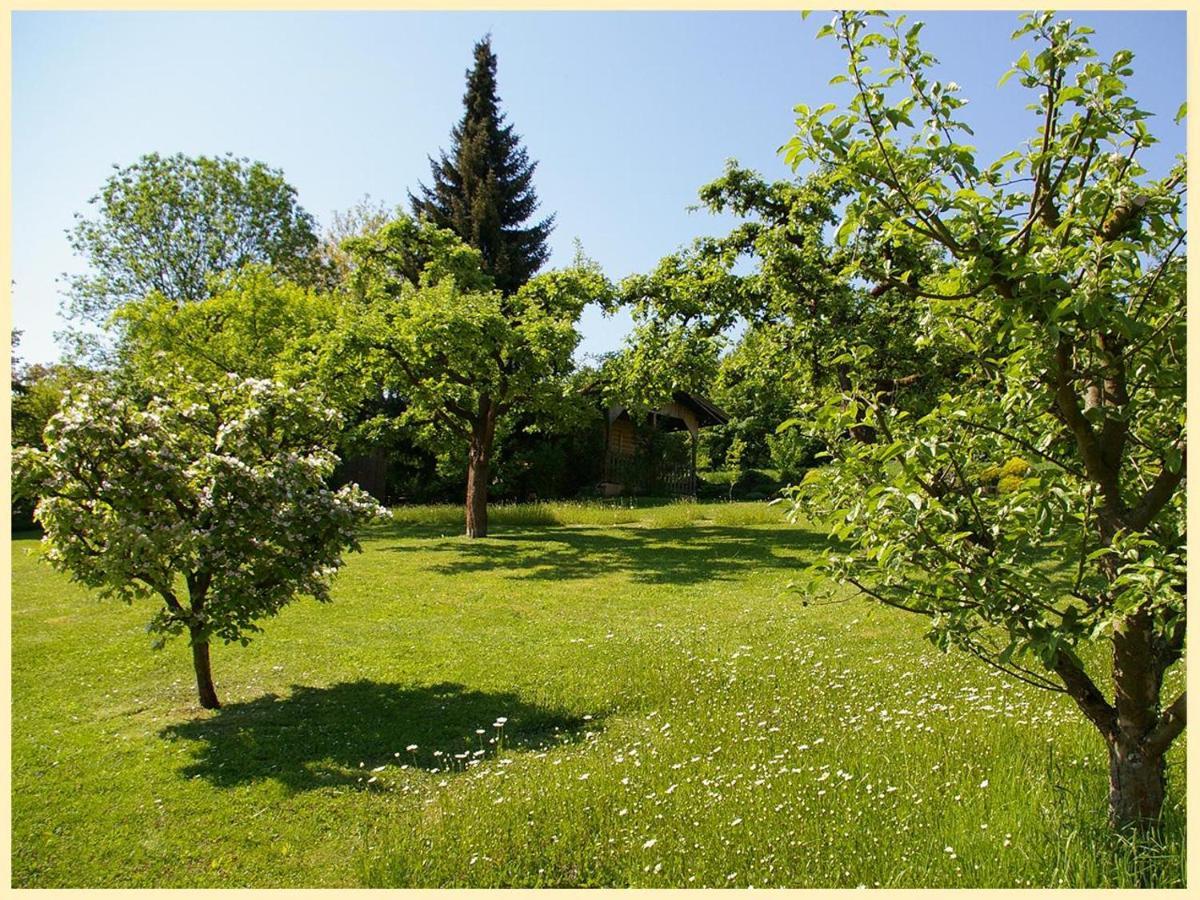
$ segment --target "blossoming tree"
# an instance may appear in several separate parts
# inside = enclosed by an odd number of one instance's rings
[[[209,646],[213,637],[246,643],[259,624],[302,593],[327,602],[331,579],[342,564],[343,550],[358,550],[357,529],[385,511],[355,485],[332,491],[325,483],[337,460],[328,449],[338,416],[300,391],[266,380],[244,380],[232,376],[212,385],[179,378],[171,385],[153,385],[147,404],[98,387],[72,395],[45,429],[45,449],[24,448],[15,458],[19,487],[40,498],[35,513],[44,528],[48,560],[79,582],[126,603],[151,598],[161,603],[149,626],[161,638],[186,632],[190,640],[200,702],[205,709],[220,707],[211,673]]]

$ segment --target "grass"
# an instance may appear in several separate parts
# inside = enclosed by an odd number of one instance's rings
[[[474,542],[458,536],[462,511],[443,507],[400,509],[394,524],[373,531],[337,581],[334,604],[295,603],[248,647],[217,647],[212,656],[224,708],[211,714],[196,707],[186,648],[178,641],[155,653],[143,628],[150,612],[96,600],[42,563],[35,539],[17,539],[13,550],[13,884],[20,887],[555,886],[1180,886],[1185,862],[1183,740],[1170,752],[1171,790],[1163,833],[1136,846],[1110,836],[1103,825],[1106,782],[1102,744],[1065,699],[998,678],[970,658],[940,655],[921,640],[919,621],[861,601],[803,606],[806,568],[826,543],[821,533],[784,523],[780,509],[762,504],[539,504],[493,509],[491,538]]]
[[[682,526],[698,523],[709,525],[780,525],[783,519],[782,510],[766,503],[698,503],[685,500],[666,500],[651,498],[622,497],[604,501],[550,501],[516,504],[492,504],[489,509],[489,524],[494,529],[523,527],[583,525],[603,527],[629,525],[660,528]],[[393,511],[392,527],[444,530],[448,535],[456,534],[463,529],[463,508],[461,504],[440,504],[434,505],[397,507]]]

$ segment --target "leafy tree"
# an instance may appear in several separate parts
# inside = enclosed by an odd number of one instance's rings
[[[331,296],[286,280],[264,265],[248,265],[239,271],[228,273],[212,294],[182,306],[159,292],[124,305],[113,315],[123,334],[118,349],[121,375],[137,384],[181,370],[197,381],[217,382],[232,373],[244,378],[267,378],[298,387],[312,381],[337,317],[337,305]],[[336,395],[337,383],[322,386],[327,396]]]
[[[606,312],[621,304],[630,310],[634,324],[620,351],[603,359],[599,375],[607,402],[618,402],[637,412],[646,412],[668,399],[674,391],[709,393],[718,373],[720,354],[727,342],[722,332],[731,323],[712,311],[734,305],[741,283],[719,263],[700,254],[685,252],[664,257],[652,272],[630,276],[622,281],[613,302],[605,305]]]
[[[231,372],[245,378],[268,378],[320,396],[344,417],[334,447],[345,462],[335,471],[334,482],[354,477],[356,457],[383,454],[394,474],[411,468],[418,478],[422,467],[432,466],[434,461],[416,447],[411,429],[395,424],[404,404],[380,391],[369,396],[324,362],[338,319],[338,298],[333,294],[289,282],[265,266],[253,265],[227,275],[212,296],[180,307],[158,294],[122,306],[113,317],[121,332],[114,373],[132,396],[138,396],[142,383],[180,370],[201,381],[218,381]],[[375,491],[384,485],[366,484]]]
[[[179,154],[165,157],[152,152],[124,169],[119,167],[90,201],[95,215],[89,219],[79,214],[69,234],[73,250],[87,261],[91,271],[69,279],[68,310],[75,319],[100,323],[119,305],[157,293],[178,306],[210,295],[210,278],[250,263],[268,263],[293,280],[306,281],[315,275],[314,252],[317,244],[312,217],[298,205],[295,190],[284,179],[282,173],[263,164],[229,156],[192,158]]]
[[[188,632],[200,702],[206,709],[219,707],[210,667],[209,643],[215,637],[246,644],[262,619],[273,615],[300,593],[328,601],[330,580],[342,564],[342,551],[359,549],[356,530],[383,510],[353,485],[334,492],[324,484],[337,459],[324,447],[337,423],[337,414],[297,391],[266,380],[242,380],[233,375],[211,384],[180,378],[171,386],[161,384],[147,403],[96,387],[75,392],[45,430],[46,449],[24,448],[15,456],[19,482],[40,499],[35,513],[44,528],[50,562],[80,582],[124,603],[153,598],[161,603],[148,628],[162,637]]]
[[[921,244],[863,228],[852,253],[828,239],[849,191],[829,167],[820,167],[792,181],[769,182],[730,161],[723,176],[700,189],[701,202],[713,213],[732,213],[742,220],[727,237],[700,242],[698,251],[731,267],[746,257],[757,265],[743,280],[736,307],[716,305],[714,322],[722,325],[738,314],[755,324],[765,356],[790,356],[791,362],[777,365],[775,371],[811,398],[845,391],[852,382],[872,378],[878,392],[902,408],[919,409],[930,391],[954,375],[958,360],[949,352],[936,357],[918,345],[919,310],[909,297],[889,283],[864,280],[864,271],[874,265],[890,271],[897,266],[916,273],[926,271],[930,263]],[[859,406],[849,432],[854,439],[868,443],[876,439]],[[870,360],[857,358],[848,350],[865,345],[874,348]]]
[[[924,416],[896,410],[865,374],[874,350],[866,345],[848,348],[860,368],[841,398],[830,398],[821,415],[837,465],[815,472],[799,497],[812,510],[830,515],[845,546],[827,560],[830,571],[875,600],[928,617],[931,637],[941,646],[959,646],[1027,683],[1068,694],[1106,742],[1109,754],[1111,823],[1144,825],[1159,816],[1164,797],[1164,753],[1185,727],[1185,694],[1161,708],[1163,677],[1183,656],[1185,640],[1185,169],[1182,159],[1166,177],[1152,178],[1138,162],[1138,152],[1154,142],[1143,112],[1125,90],[1132,54],[1125,50],[1102,62],[1088,44],[1088,30],[1044,12],[1025,16],[1014,37],[1032,42],[1008,74],[1033,93],[1037,124],[1031,141],[985,165],[966,141],[958,86],[932,79],[934,60],[919,44],[920,25],[847,11],[824,28],[848,54],[849,104],[799,110],[799,131],[786,151],[794,165],[811,163],[829,172],[848,193],[839,242],[868,283],[877,281],[921,304],[926,348],[965,354],[969,362]],[[863,235],[923,248],[926,267],[893,266],[864,246]],[[870,445],[846,439],[847,398],[866,411],[882,440]],[[1089,666],[1089,644],[1102,640],[1112,651],[1109,693],[1101,689],[1106,668]]]
[[[550,413],[576,401],[565,389],[579,335],[575,325],[586,303],[608,301],[611,287],[595,265],[579,259],[573,267],[536,276],[509,296],[495,289],[480,252],[464,244],[452,231],[402,217],[369,236],[347,242],[355,260],[352,299],[347,305],[338,351],[331,358],[336,366],[347,362],[354,372],[344,375],[371,390],[404,398],[403,421],[427,426],[426,439],[467,447],[466,532],[473,538],[487,535],[487,500],[495,442],[518,413]]]
[[[451,132],[452,148],[435,162],[431,158],[432,186],[419,188],[419,196],[409,195],[414,215],[451,230],[482,254],[484,268],[502,294],[512,294],[540,269],[549,257],[547,242],[553,223],[553,216],[532,224],[526,224],[539,205],[532,183],[537,163],[530,161],[511,125],[506,124],[496,91],[496,58],[488,35],[474,46],[474,67],[468,72],[463,117]]]
[[[784,422],[774,433],[766,436],[772,465],[778,470],[780,480],[788,484],[797,484],[805,477],[807,470],[817,463],[824,449],[820,441],[795,426],[787,427]]]
[[[623,281],[623,297],[650,331],[689,333],[694,339],[725,334],[740,323],[748,324],[747,349],[735,350],[721,364],[721,377],[714,387],[734,408],[728,439],[736,432],[747,445],[747,462],[767,454],[766,436],[797,412],[796,405],[832,394],[842,395],[854,379],[867,374],[899,407],[919,409],[933,388],[952,374],[956,360],[948,353],[939,358],[917,345],[918,312],[910,297],[887,284],[871,285],[862,278],[863,261],[829,241],[847,188],[825,166],[792,181],[766,182],[761,176],[730,161],[722,178],[700,188],[700,200],[711,212],[738,216],[739,224],[726,236],[705,238],[663,259],[653,272]],[[930,265],[918,244],[867,234],[858,247],[888,265],[903,263],[923,272]],[[857,404],[850,433],[859,441],[875,441],[875,428],[864,420],[865,408]],[[876,349],[870,361],[852,355],[849,349],[865,344]],[[750,392],[739,385],[762,386],[766,393]]]
[[[700,329],[681,327],[670,328],[650,318],[639,320],[635,312],[635,324],[620,351],[605,360],[600,371],[606,401],[621,403],[632,411],[645,412],[668,400],[675,391],[706,393],[716,377],[723,340]]]
[[[64,397],[71,388],[87,384],[97,378],[97,373],[75,365],[61,363],[48,365],[22,363],[15,352],[20,340],[20,331],[14,330],[12,337],[13,351],[11,377],[11,445],[14,449],[22,447],[45,447],[43,433],[48,422],[61,408]],[[14,484],[11,508],[12,530],[26,530],[34,527],[33,513],[36,499],[21,489],[20,484]]]
[[[348,282],[353,269],[354,259],[344,245],[347,240],[373,233],[393,219],[400,212],[381,201],[374,200],[368,195],[364,195],[358,202],[344,210],[334,212],[329,224],[320,236],[316,253],[324,279],[324,287],[331,291]]]
[[[729,500],[733,499],[734,491],[738,483],[744,476],[748,467],[746,463],[747,449],[747,443],[739,436],[734,436],[726,453],[725,461],[727,470],[731,473],[731,479],[729,485]]]
[[[740,440],[744,446],[742,462],[757,467],[778,464],[773,455],[771,442],[780,424],[796,416],[801,406],[811,399],[806,362],[794,352],[788,339],[792,327],[787,324],[762,323],[747,329],[731,350],[721,358],[716,378],[711,387],[711,397],[731,417],[727,425],[707,430],[706,435],[713,462],[724,462],[734,440]]]

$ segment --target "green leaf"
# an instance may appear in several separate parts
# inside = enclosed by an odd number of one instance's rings
[[[835,242],[840,246],[845,246],[849,239],[849,237],[856,227],[856,221],[851,217],[847,216],[838,229],[835,235]]]

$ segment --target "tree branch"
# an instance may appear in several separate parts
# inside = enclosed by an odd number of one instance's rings
[[[891,187],[896,190],[917,219],[925,223],[934,238],[957,255],[961,251],[961,247],[937,215],[924,213],[912,199],[902,183],[884,143],[875,117],[872,112],[869,94],[863,82],[857,56],[858,50],[853,45],[846,20],[846,13],[840,14],[843,36],[847,49],[851,51],[850,64],[856,87],[863,102],[863,109],[874,140],[892,179]]]
[[[1122,507],[1116,475],[1105,463],[1099,442],[1092,425],[1083,414],[1071,380],[1073,343],[1068,335],[1060,334],[1056,351],[1052,382],[1055,389],[1056,404],[1066,425],[1074,437],[1088,475],[1100,488],[1111,510],[1119,512]]]
[[[1106,739],[1115,733],[1117,726],[1117,711],[1106,699],[1072,654],[1066,651],[1058,650],[1052,668],[1063,682],[1066,691],[1085,715],[1098,729]]]
[[[1040,450],[1034,445],[1003,430],[986,424],[963,419],[961,423],[968,427],[989,432],[1008,440],[1025,450],[1057,466],[1072,475],[1080,478],[1084,477],[1084,473],[1065,462],[1050,455]]]
[[[1005,674],[1033,687],[1059,693],[1066,693],[1065,689],[1038,674],[1012,663],[1005,665],[992,658],[992,651],[969,638],[964,638],[962,644],[966,650],[989,666]]]
[[[1181,457],[1178,471],[1172,472],[1164,465],[1154,482],[1125,518],[1125,522],[1132,530],[1141,531],[1147,527],[1170,500],[1184,477],[1186,469],[1186,443],[1181,448]]]
[[[1144,740],[1142,747],[1144,754],[1151,757],[1157,757],[1166,751],[1174,740],[1184,729],[1186,725],[1186,691],[1183,691],[1162,715],[1157,725]]]

